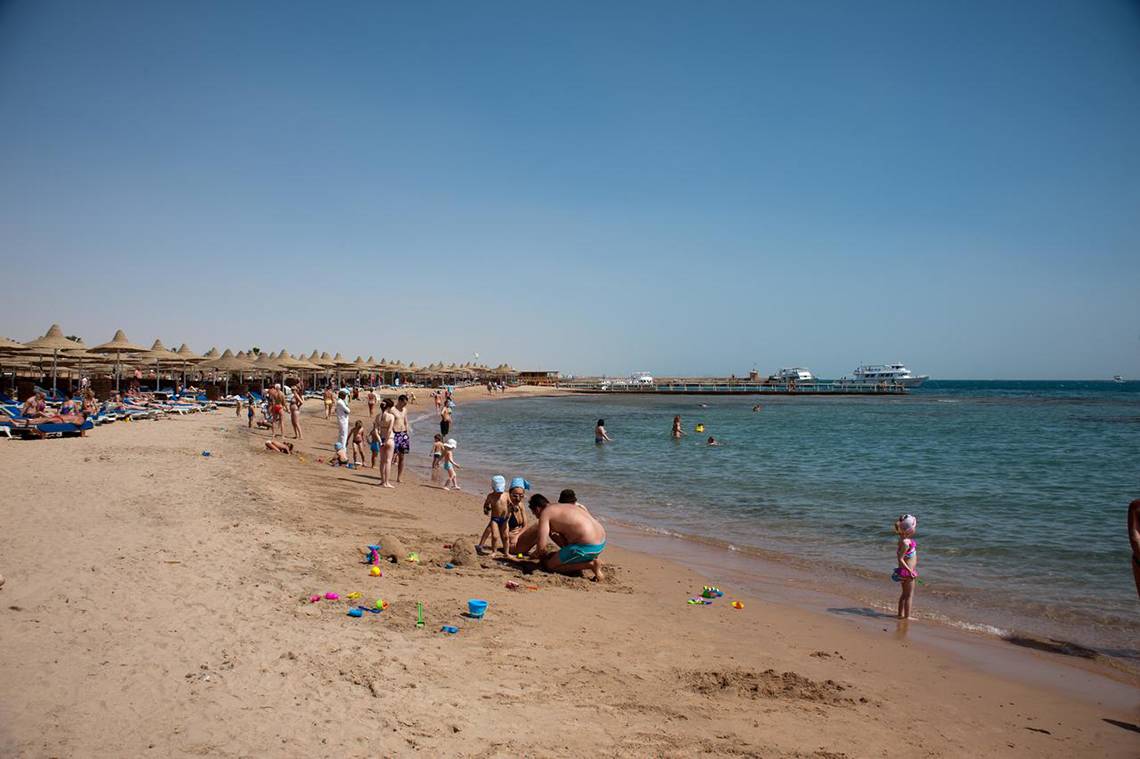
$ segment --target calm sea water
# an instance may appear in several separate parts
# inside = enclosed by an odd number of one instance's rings
[[[583,501],[605,516],[646,529],[721,541],[727,550],[759,550],[837,576],[883,581],[883,606],[893,605],[898,588],[889,581],[896,546],[889,525],[901,511],[917,514],[924,609],[955,621],[1059,637],[1132,658],[1140,636],[1140,608],[1131,576],[1125,512],[1128,501],[1140,496],[1140,383],[1082,382],[931,382],[903,398],[818,398],[579,396],[466,405],[458,410],[453,435],[461,441],[458,460],[469,468],[525,475],[553,500],[562,487],[575,487]],[[603,417],[614,444],[594,446],[593,424]],[[668,435],[673,415],[680,415],[688,436],[677,442]],[[702,443],[711,434],[724,444],[712,449]],[[696,423],[705,424],[705,434],[693,432]]]

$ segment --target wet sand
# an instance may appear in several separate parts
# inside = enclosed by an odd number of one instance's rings
[[[487,557],[447,570],[448,543],[477,537],[486,523],[479,507],[483,483],[460,478],[465,492],[444,492],[426,480],[431,425],[415,428],[411,471],[397,490],[382,491],[373,470],[332,469],[315,461],[329,455],[336,428],[315,400],[304,409],[303,459],[264,451],[265,432],[249,430],[230,412],[98,428],[88,439],[0,443],[0,465],[7,476],[0,541],[0,712],[0,756],[256,755],[687,756],[703,753],[772,757],[903,756],[1135,756],[1140,754],[1140,714],[1125,685],[1104,680],[1049,653],[1011,648],[1007,661],[1051,674],[1038,682],[981,663],[889,618],[810,611],[773,590],[738,595],[733,587],[710,607],[685,604],[710,578],[659,554],[608,548],[609,579],[602,584],[553,576]],[[398,537],[420,562],[383,565],[382,577],[370,576],[357,551],[383,534]],[[389,601],[384,613],[347,618],[348,601],[307,601],[328,591]],[[477,597],[491,602],[483,621],[465,619],[466,599]],[[424,603],[426,625],[416,628],[416,602]],[[461,628],[456,636],[438,632],[445,623]],[[431,407],[421,392],[418,413]]]

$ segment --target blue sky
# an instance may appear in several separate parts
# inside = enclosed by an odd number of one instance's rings
[[[0,299],[0,334],[30,340],[55,321],[94,344],[121,327],[136,341],[334,351],[419,361],[485,359],[580,373],[727,373],[800,364],[834,377],[864,362],[904,360],[916,371],[944,377],[1140,377],[1140,8],[1126,2],[719,2],[585,3],[51,2],[0,2],[0,257],[13,286]]]

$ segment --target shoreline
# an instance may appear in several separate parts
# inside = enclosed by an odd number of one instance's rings
[[[769,574],[786,579],[797,587],[797,594],[810,594],[822,588],[812,572],[813,567],[828,573],[828,595],[841,597],[873,614],[888,612],[887,617],[894,622],[892,589],[883,590],[880,574],[847,564],[797,560],[796,556],[780,550],[705,535],[656,528],[647,523],[627,520],[606,512],[614,499],[611,492],[605,498],[587,500],[602,515],[607,528],[616,527],[624,533],[626,540],[654,546],[672,546],[664,553],[701,554],[700,566],[707,569],[716,564],[708,559],[714,555],[726,562],[751,562],[751,572],[743,572],[741,576],[759,580],[756,585],[762,585]],[[973,611],[963,603],[979,600],[975,589],[952,586],[947,597],[945,588],[929,606],[921,598],[931,598],[924,589],[919,591],[920,606],[913,622],[944,628],[948,634],[960,636],[959,647],[981,640],[986,643],[1001,642],[1005,645],[1034,647],[1082,669],[1097,671],[1116,682],[1140,687],[1140,663],[1133,652],[1120,647],[1086,642],[1079,637],[1049,629],[1048,621],[1027,617],[1016,617],[996,623],[984,621],[986,606]],[[478,471],[489,475],[503,466],[489,467],[483,462]],[[1000,615],[999,606],[987,610]],[[812,605],[803,605],[804,609],[811,611]],[[623,496],[636,498],[636,492]]]
[[[264,436],[226,412],[108,429],[86,439],[6,444],[0,452],[15,472],[1,517],[13,527],[0,537],[5,586],[0,593],[0,753],[105,756],[145,753],[186,754],[388,755],[555,756],[574,754],[681,756],[704,753],[789,757],[912,756],[914,747],[897,739],[897,725],[908,724],[929,755],[1134,756],[1139,748],[1135,707],[1120,708],[1111,697],[1092,704],[1073,688],[1059,691],[968,666],[919,640],[883,633],[877,620],[828,617],[726,585],[727,569],[716,574],[727,596],[710,607],[684,604],[710,578],[672,560],[615,545],[604,554],[611,577],[603,584],[543,574],[513,563],[481,558],[448,571],[443,544],[481,532],[480,489],[450,494],[428,484],[424,430],[414,433],[410,478],[395,491],[379,492],[372,471],[333,469],[314,460],[328,455],[336,426],[309,403],[299,457],[264,452]],[[374,580],[360,567],[358,549],[382,533],[398,534],[422,561],[392,565]],[[307,603],[310,594],[332,590],[382,595],[392,603],[383,614],[348,620],[344,602]],[[459,614],[471,596],[491,601],[487,619],[474,623]],[[504,589],[511,577],[536,585],[536,593]],[[426,605],[427,629],[415,628],[416,602]],[[1051,670],[1055,659],[1026,651],[1023,655]],[[456,624],[458,635],[438,633],[439,624]],[[744,610],[730,609],[729,598],[743,600]]]

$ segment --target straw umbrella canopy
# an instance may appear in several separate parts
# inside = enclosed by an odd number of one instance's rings
[[[156,367],[156,374],[155,393],[161,389],[161,380],[160,376],[161,364],[163,361],[170,363],[179,361],[179,357],[177,353],[166,348],[160,340],[156,339],[150,350],[140,355],[138,358],[148,361],[154,360]]]
[[[203,356],[203,360],[213,360],[220,357],[220,355],[216,348],[217,347],[211,347]]]
[[[147,349],[143,346],[132,343],[127,338],[123,330],[119,329],[115,333],[111,341],[89,349],[90,353],[114,354],[116,371],[116,392],[120,391],[121,369],[121,358],[123,353],[145,353]]]
[[[15,354],[21,352],[27,352],[29,349],[21,343],[4,337],[0,337],[0,358],[6,353]],[[13,369],[13,384],[15,384],[15,366]],[[0,378],[2,378],[3,371],[0,371]]]
[[[187,385],[187,365],[196,364],[205,360],[206,358],[195,353],[189,348],[187,344],[183,343],[175,353],[179,356],[183,366],[183,385]]]
[[[51,355],[53,359],[52,380],[53,394],[57,388],[57,376],[59,351],[72,349],[76,346],[74,342],[66,338],[58,324],[53,324],[45,335],[32,341],[25,343],[25,347],[33,350],[44,351],[44,355]]]
[[[5,337],[0,337],[0,352],[16,352],[28,350],[27,346],[23,344]]]
[[[225,376],[225,395],[228,395],[228,385],[230,373],[235,371],[242,372],[250,370],[254,368],[254,364],[246,359],[235,356],[230,349],[226,349],[224,353],[219,357],[211,360],[205,361],[199,366],[202,368],[208,368],[212,370],[224,372]]]

